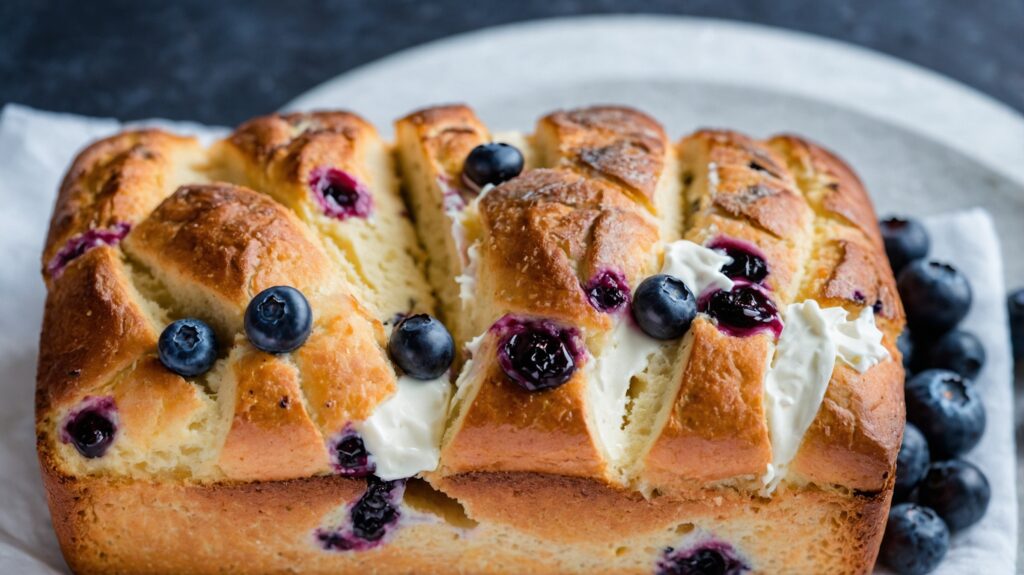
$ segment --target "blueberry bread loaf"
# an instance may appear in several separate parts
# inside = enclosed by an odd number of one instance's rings
[[[556,112],[541,119],[532,134],[492,134],[468,107],[455,105],[423,109],[397,121],[393,146],[360,117],[345,112],[275,115],[252,120],[212,147],[159,131],[126,132],[92,145],[78,156],[61,186],[42,260],[48,292],[38,368],[37,427],[39,459],[56,532],[68,564],[78,573],[637,573],[647,574],[867,573],[874,563],[888,509],[904,418],[901,362],[894,342],[904,317],[868,196],[852,170],[825,149],[792,135],[757,141],[735,132],[702,130],[673,143],[655,120],[631,108],[595,107]]]

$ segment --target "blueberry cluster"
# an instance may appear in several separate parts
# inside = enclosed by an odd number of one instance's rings
[[[989,482],[978,467],[960,458],[979,443],[986,427],[986,416],[976,379],[985,364],[985,349],[976,335],[956,327],[967,314],[972,302],[972,289],[964,274],[949,264],[926,260],[931,241],[922,224],[910,218],[888,218],[880,224],[890,265],[898,275],[898,289],[906,311],[909,329],[897,341],[907,373],[905,392],[908,421],[898,456],[893,500],[880,555],[883,562],[900,573],[925,574],[936,568],[948,550],[950,534],[973,525],[985,515],[991,496]]]

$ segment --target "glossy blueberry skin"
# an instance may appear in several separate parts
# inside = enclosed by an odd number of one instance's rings
[[[265,352],[279,354],[293,351],[301,346],[309,336],[312,326],[312,312],[308,302],[301,292],[291,286],[275,286],[258,293],[249,304],[244,317],[244,328],[249,341],[257,348]]]
[[[717,321],[719,329],[729,335],[743,337],[770,330],[776,337],[781,333],[782,323],[777,308],[772,300],[762,288],[754,284],[736,286],[730,291],[719,290],[701,298],[699,308]]]
[[[396,522],[399,517],[399,513],[392,500],[392,491],[396,483],[384,481],[372,475],[367,478],[367,490],[351,509],[352,531],[354,536],[367,541],[377,541],[383,538],[387,532],[387,528]]]
[[[661,340],[669,340],[681,337],[688,331],[697,313],[697,301],[690,289],[680,280],[669,275],[659,274],[645,279],[638,287],[634,295],[632,309],[633,316],[642,331],[653,338]]]
[[[388,348],[392,359],[408,376],[421,380],[433,380],[444,374],[453,362],[455,350],[453,338],[443,324],[435,318],[426,314],[417,314],[402,319],[392,331]]]
[[[1013,353],[1016,358],[1024,358],[1024,289],[1019,289],[1008,295],[1008,307],[1009,317],[1013,347]]]
[[[341,475],[349,477],[365,477],[375,472],[375,466],[371,460],[362,438],[356,431],[347,425],[340,435],[334,441],[332,457],[332,463],[335,470]]]
[[[593,277],[584,287],[589,303],[596,309],[604,313],[614,313],[629,305],[631,298],[629,286],[625,278],[621,273],[611,270],[604,270]]]
[[[507,318],[497,322],[509,324],[498,329],[505,332],[499,344],[498,355],[499,365],[510,379],[524,389],[533,392],[556,388],[570,380],[578,366],[578,361],[582,356],[575,332],[544,321],[537,322],[521,321]]]
[[[880,552],[880,560],[886,565],[902,575],[923,575],[932,571],[941,563],[949,548],[949,531],[946,525],[936,512],[930,508],[912,503],[903,503],[893,507],[890,511]]]
[[[946,461],[932,463],[918,489],[918,499],[920,504],[930,507],[945,521],[951,532],[956,532],[977,523],[986,513],[991,497],[991,490],[987,477],[974,465],[959,458]]]
[[[972,291],[969,282],[960,271],[948,264],[932,261],[918,260],[909,264],[899,275],[897,287],[905,308],[909,325],[918,339],[931,340],[936,339],[957,325],[967,314],[972,302]]]
[[[524,166],[524,158],[521,152],[514,146],[503,143],[487,143],[475,147],[466,158],[463,168],[463,176],[478,188],[483,188],[486,184],[498,185],[520,174]]]
[[[912,369],[913,364],[914,344],[910,331],[905,329],[899,336],[897,340],[897,346],[902,355],[902,362],[905,369]]]
[[[966,453],[980,441],[986,425],[986,414],[974,382],[948,370],[928,370],[915,375],[905,386],[907,419],[919,428],[927,440],[931,455],[934,459],[945,459]]]
[[[929,450],[926,438],[915,425],[908,423],[905,429],[902,443],[898,454],[894,494],[894,501],[905,501],[927,473],[930,462]]]
[[[158,340],[158,355],[162,364],[170,370],[185,377],[194,377],[209,371],[216,361],[218,348],[215,333],[206,323],[194,318],[185,318],[173,322],[164,329]]]
[[[985,348],[977,337],[972,333],[956,329],[947,333],[929,346],[925,367],[935,369],[945,369],[956,372],[968,379],[975,379],[984,365],[986,358]]]
[[[731,279],[743,279],[753,283],[762,283],[768,276],[770,272],[768,265],[762,252],[755,246],[746,242],[726,237],[720,237],[713,241],[708,247],[730,257],[733,261],[721,267],[721,272]]]
[[[905,266],[911,262],[925,257],[929,251],[930,241],[927,231],[921,223],[911,218],[897,217],[890,217],[881,221],[879,225],[882,235],[886,252],[894,273],[899,273]]]
[[[61,436],[64,442],[70,442],[83,457],[90,459],[102,457],[113,443],[117,432],[117,425],[115,421],[116,408],[113,399],[109,397],[98,398],[92,397],[85,399],[79,409],[69,415],[64,425]]]

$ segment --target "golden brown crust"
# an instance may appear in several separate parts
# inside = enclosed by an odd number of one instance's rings
[[[458,185],[462,172],[464,160],[472,149],[489,141],[490,136],[486,128],[469,107],[461,104],[454,104],[445,106],[436,106],[416,111],[397,121],[396,125],[398,130],[409,129],[415,133],[423,149],[423,157],[431,160],[431,175],[446,177],[452,185]]]

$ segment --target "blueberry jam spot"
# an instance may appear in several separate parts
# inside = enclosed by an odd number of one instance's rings
[[[662,557],[657,564],[657,575],[740,575],[751,570],[736,554],[732,547],[725,543],[712,541],[703,543],[699,547],[683,550],[677,550],[671,547],[665,549]]]
[[[309,185],[315,197],[326,215],[336,219],[343,220],[353,217],[365,218],[370,215],[373,205],[368,187],[350,173],[334,168],[321,167],[313,170],[310,176]]]
[[[698,309],[717,320],[719,330],[728,335],[743,337],[766,331],[771,332],[777,338],[781,332],[783,325],[776,306],[763,288],[755,284],[738,284],[730,291],[718,290],[700,298],[698,302]]]
[[[356,502],[349,505],[346,511],[346,520],[342,525],[335,528],[318,528],[314,533],[314,537],[322,548],[329,551],[362,551],[371,549],[385,542],[388,535],[394,532],[402,515],[398,505],[404,494],[405,480],[385,481],[371,475],[366,478],[367,486],[365,491]]]
[[[61,440],[65,443],[71,443],[82,456],[90,459],[102,457],[114,441],[117,430],[117,420],[116,407],[112,397],[86,397],[81,405],[69,414],[65,420],[61,433]]]
[[[628,306],[630,299],[630,290],[625,278],[621,273],[611,270],[605,270],[594,276],[584,287],[589,303],[597,310],[606,313],[618,312]]]
[[[332,466],[338,474],[349,477],[365,477],[374,472],[375,467],[359,433],[347,425],[343,430],[331,443]]]
[[[498,353],[499,364],[509,379],[528,391],[537,391],[555,388],[567,382],[572,376],[583,357],[583,344],[576,329],[562,326],[548,320],[532,320],[505,316],[490,328],[500,334]]]
[[[461,212],[467,205],[467,199],[464,197],[465,191],[458,186],[452,184],[450,179],[443,175],[438,177],[437,181],[438,185],[442,192],[442,204],[445,212]]]
[[[90,250],[104,245],[111,246],[117,245],[130,231],[131,225],[125,222],[119,222],[106,229],[98,228],[91,229],[71,237],[48,263],[46,269],[50,276],[55,279],[60,277],[67,265]]]
[[[764,254],[753,244],[732,238],[718,237],[708,247],[731,258],[732,262],[722,267],[721,272],[731,279],[744,279],[754,283],[762,283],[770,273]]]

